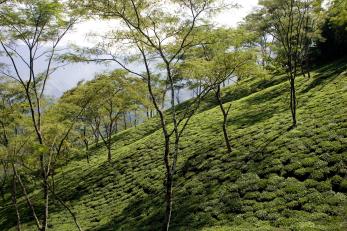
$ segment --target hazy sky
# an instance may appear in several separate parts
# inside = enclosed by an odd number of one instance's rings
[[[96,73],[116,68],[118,66],[108,66],[92,64],[87,64],[71,64],[54,73],[47,86],[47,93],[54,96],[59,96],[66,90],[74,86],[81,80],[88,80],[93,78]],[[72,43],[83,46],[86,45],[90,45],[93,43],[88,35],[90,33],[101,33],[112,27],[112,22],[108,22],[89,21],[76,25],[74,31],[67,35],[62,42],[65,45]],[[234,26],[244,18],[247,14],[251,12],[253,8],[257,6],[258,0],[235,0],[234,2],[238,3],[241,7],[237,9],[228,10],[217,16],[216,21],[219,25]]]

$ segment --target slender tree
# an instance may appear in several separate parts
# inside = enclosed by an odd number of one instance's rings
[[[1,74],[18,82],[25,95],[25,100],[29,109],[29,114],[31,118],[33,133],[37,139],[34,140],[35,146],[35,151],[38,155],[38,161],[41,174],[42,186],[44,205],[42,209],[43,216],[41,222],[36,215],[34,206],[30,202],[26,193],[26,197],[36,222],[37,228],[42,231],[47,230],[48,226],[49,202],[49,177],[54,171],[53,154],[59,154],[71,130],[69,127],[65,132],[53,146],[49,141],[48,135],[45,131],[45,122],[43,116],[45,112],[45,99],[44,95],[47,82],[52,73],[60,67],[54,64],[54,57],[59,51],[58,46],[65,35],[72,27],[76,20],[69,15],[63,3],[57,1],[45,0],[25,1],[9,1],[1,5],[0,10],[0,27],[1,31],[0,44],[3,52],[8,59],[7,68],[1,68]],[[19,174],[14,167],[16,177],[23,191],[25,191],[24,185],[20,178]],[[41,62],[39,66],[37,62]]]
[[[267,22],[263,19],[264,9],[258,9],[251,13],[252,14],[247,15],[244,21],[240,26],[240,27],[245,29],[250,32],[254,33],[254,37],[253,42],[255,46],[259,47],[259,62],[263,68],[268,69],[273,69],[272,65],[273,59],[273,38],[269,32],[270,26]]]
[[[136,0],[116,1],[106,1],[82,0],[72,2],[95,15],[108,19],[112,18],[120,21],[123,25],[106,37],[107,42],[100,45],[94,51],[94,57],[90,57],[84,60],[113,61],[129,72],[141,78],[146,82],[150,98],[160,121],[164,144],[163,159],[166,173],[165,186],[165,216],[162,230],[168,230],[171,221],[174,176],[176,171],[179,152],[179,144],[183,133],[200,102],[202,97],[209,90],[204,88],[184,113],[177,110],[175,83],[178,76],[174,75],[175,66],[182,58],[185,52],[196,45],[194,33],[204,23],[201,19],[225,6],[217,5],[216,1],[204,0],[155,1],[140,1]],[[163,99],[155,94],[153,80],[158,76],[162,79],[167,87],[163,92],[168,92],[169,110],[165,113],[162,105]],[[133,69],[127,64],[131,62],[141,66],[142,72]],[[172,129],[167,125],[172,124]]]
[[[96,132],[101,139],[107,149],[107,156],[109,163],[112,158],[112,136],[122,129],[126,129],[132,126],[127,117],[128,113],[139,108],[146,103],[144,92],[144,86],[143,81],[137,78],[127,75],[127,71],[121,70],[116,70],[109,73],[98,74],[93,80],[80,85],[66,93],[61,97],[61,102],[73,104],[78,106],[85,97],[92,99],[84,110],[79,119],[80,123],[80,134],[87,152],[89,145],[89,139],[86,134]],[[95,90],[100,93],[95,94]]]
[[[21,148],[17,146],[23,146],[23,134],[20,134],[19,129],[22,124],[20,123],[23,119],[22,113],[27,113],[27,111],[22,109],[22,105],[24,101],[23,93],[16,82],[10,81],[2,80],[0,84],[0,129],[1,133],[0,144],[0,162],[3,169],[3,178],[1,182],[0,189],[4,203],[5,201],[4,192],[5,194],[5,187],[11,187],[11,196],[13,207],[14,207],[17,221],[16,228],[19,231],[21,230],[21,218],[18,207],[17,200],[17,185],[18,181],[14,172],[14,165],[18,154]],[[12,167],[12,182],[10,179],[9,172]]]
[[[290,85],[290,107],[292,118],[292,128],[296,127],[297,123],[297,102],[295,80],[300,69],[304,67],[305,60],[307,59],[307,52],[308,46],[311,46],[314,40],[313,39],[317,34],[318,28],[314,27],[315,23],[313,23],[315,10],[320,7],[322,1],[310,0],[263,0],[259,2],[263,6],[264,12],[263,17],[269,27],[269,31],[279,45],[277,51],[277,59],[287,74]]]
[[[255,51],[251,44],[253,34],[241,29],[217,29],[205,28],[200,32],[201,41],[199,45],[186,54],[187,59],[182,62],[179,69],[182,75],[194,77],[193,87],[198,82],[198,86],[202,84],[209,86],[213,90],[215,98],[218,104],[223,117],[222,130],[228,153],[232,153],[232,147],[227,127],[228,125],[228,116],[231,108],[231,104],[225,106],[223,99],[221,89],[227,80],[232,79],[235,83],[240,79],[249,75],[258,75],[259,68],[257,68]]]

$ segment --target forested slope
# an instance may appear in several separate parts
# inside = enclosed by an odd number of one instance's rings
[[[184,134],[174,187],[174,200],[171,230],[347,230],[347,65],[343,61],[322,67],[314,71],[310,79],[301,76],[297,80],[298,108],[298,127],[289,131],[291,120],[289,108],[289,85],[284,76],[276,76],[265,79],[256,79],[245,81],[224,89],[225,97],[232,105],[229,120],[229,130],[233,151],[231,155],[226,151],[222,134],[222,116],[219,109],[211,98],[193,118]],[[113,159],[111,165],[107,161],[106,149],[94,147],[90,164],[83,158],[77,158],[59,169],[55,178],[55,187],[57,195],[71,207],[84,230],[159,230],[163,219],[164,209],[164,172],[162,156],[162,135],[156,120],[152,119],[138,127],[129,129],[114,136]],[[50,222],[50,229],[59,231],[76,229],[70,214],[57,202],[51,207]],[[14,212],[10,202],[0,209],[0,230],[14,230],[15,222]],[[23,217],[25,224],[22,230],[36,230],[27,210],[27,217]],[[26,210],[24,198],[19,201],[22,211]],[[34,198],[40,198],[40,192],[32,192]]]

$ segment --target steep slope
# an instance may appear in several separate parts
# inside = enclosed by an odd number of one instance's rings
[[[230,156],[225,150],[221,129],[222,116],[211,98],[204,106],[202,111],[193,117],[182,141],[177,175],[175,181],[174,209],[171,230],[347,230],[347,94],[347,63],[340,62],[323,67],[315,71],[311,79],[300,77],[297,82],[298,94],[298,128],[288,131],[291,121],[288,105],[289,97],[288,84],[283,76],[265,80],[252,80],[224,89],[232,106],[228,128],[234,150]],[[153,119],[136,128],[130,129],[114,136],[113,164],[106,163],[106,156],[104,148],[95,148],[91,163],[87,164],[85,160],[75,160],[59,170],[55,185],[58,195],[73,208],[82,227],[86,230],[159,230],[163,216],[163,183],[164,175],[162,159],[161,132],[158,128],[157,121]],[[50,221],[52,230],[76,230],[72,219],[63,207],[57,203],[51,207]],[[11,207],[6,207],[0,211],[0,230],[8,230],[16,224]],[[22,230],[36,230],[32,222],[27,222]],[[23,199],[21,199],[22,211],[26,212]],[[40,193],[36,192],[32,194],[36,199]],[[22,219],[30,221],[30,212],[28,216]]]

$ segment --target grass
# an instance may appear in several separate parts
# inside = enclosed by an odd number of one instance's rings
[[[287,131],[291,124],[291,118],[289,108],[289,85],[284,76],[277,76],[265,79],[250,79],[224,89],[225,100],[232,104],[228,128],[233,148],[231,155],[226,152],[222,132],[222,116],[212,97],[208,98],[197,115],[193,117],[182,141],[174,189],[174,204],[171,230],[237,231],[246,230],[347,230],[347,82],[346,63],[338,62],[315,70],[310,79],[299,77],[296,82],[298,95],[298,128]],[[109,165],[106,160],[106,152],[104,148],[94,147],[90,165],[84,159],[76,158],[58,170],[56,177],[56,193],[72,208],[84,230],[96,231],[107,230],[159,230],[163,216],[163,183],[164,175],[161,132],[156,119],[151,119],[138,127],[129,129],[114,136],[113,155],[113,162]],[[70,216],[57,202],[52,201],[51,212],[49,220],[51,230],[63,231],[76,229]],[[0,212],[0,230],[14,230],[15,220],[14,212],[9,203]],[[23,230],[36,230],[22,197],[21,200],[24,224]],[[40,203],[40,192],[34,192],[32,196],[36,203]]]

